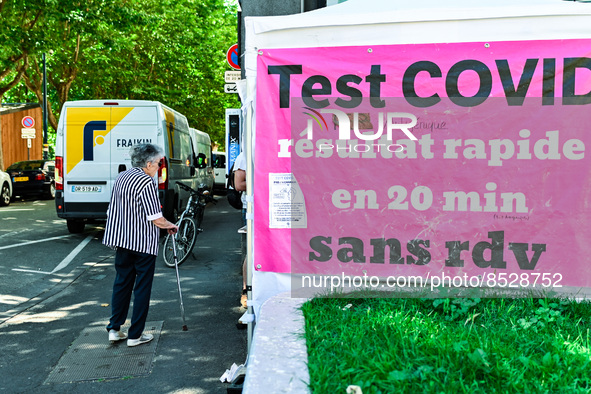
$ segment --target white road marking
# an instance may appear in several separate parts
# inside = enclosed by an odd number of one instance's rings
[[[49,241],[57,239],[68,238],[66,237],[70,237],[73,235],[63,235],[65,236],[60,236],[54,237],[38,240],[25,242],[17,244],[4,246],[0,247],[0,250],[6,249],[23,246],[27,245],[32,244]]]
[[[24,269],[12,269],[13,271],[26,272],[32,273],[45,274],[51,274],[51,272],[41,271],[30,270]]]
[[[95,235],[96,233],[94,232],[91,234],[78,245],[65,259],[61,261],[55,269],[51,272],[52,274],[66,267],[82,250],[92,239]]]
[[[64,268],[68,266],[71,262],[82,250],[92,239],[95,236],[96,232],[94,232],[88,236],[73,250],[50,272],[40,271],[21,269],[11,269],[14,271],[29,272],[34,273],[47,274],[51,274],[55,273]],[[0,247],[0,250],[14,247],[27,245],[29,244],[70,237],[72,235],[66,235],[64,236],[54,237],[36,241],[32,241],[19,244]]]

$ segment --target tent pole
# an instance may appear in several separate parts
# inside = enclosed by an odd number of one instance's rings
[[[253,112],[251,101],[247,107],[246,116],[246,122],[242,123],[247,126],[245,131],[246,145],[246,179],[247,211],[246,215],[247,231],[247,273],[247,294],[248,298],[247,313],[254,317],[254,309],[252,305],[252,283],[254,263],[253,254],[253,233],[254,229],[253,222],[253,206],[254,172],[253,164],[254,160],[253,152],[255,148],[252,146],[253,138],[252,122]],[[254,327],[254,321],[247,322],[247,353],[250,354]],[[247,91],[251,92],[250,85],[251,82],[247,79]]]

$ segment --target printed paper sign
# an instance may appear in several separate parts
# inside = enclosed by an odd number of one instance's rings
[[[269,228],[306,228],[307,222],[305,200],[304,196],[293,174],[288,173],[286,174],[269,174],[269,183],[270,209]]]

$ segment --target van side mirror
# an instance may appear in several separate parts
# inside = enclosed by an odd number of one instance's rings
[[[199,153],[196,157],[195,167],[199,169],[203,169],[207,167],[207,159],[204,153]]]

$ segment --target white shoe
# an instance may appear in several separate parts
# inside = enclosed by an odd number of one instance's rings
[[[113,329],[109,331],[109,341],[114,342],[120,341],[126,339],[127,339],[127,334],[123,332],[114,330]]]
[[[140,338],[136,339],[128,339],[127,342],[127,346],[130,347],[137,346],[152,341],[154,338],[154,336],[150,334],[142,334]]]

